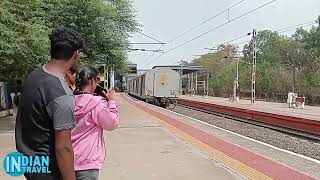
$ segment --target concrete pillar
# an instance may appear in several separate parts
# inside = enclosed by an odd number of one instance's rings
[[[206,81],[203,81],[203,96],[206,96]]]
[[[109,84],[109,67],[107,66],[105,66],[105,88],[107,88],[108,90]]]
[[[0,110],[1,108],[4,109],[8,109],[9,107],[6,95],[7,95],[6,91],[6,87],[4,82],[0,82]]]
[[[190,83],[191,85],[190,74],[187,74],[188,80],[187,90],[187,94],[192,94],[190,93],[191,91],[191,87]]]
[[[191,94],[194,95],[194,74],[192,71],[191,76]]]
[[[113,67],[110,67],[110,88],[114,89],[114,71]]]
[[[196,71],[195,78],[195,92],[197,95],[198,89],[198,74]]]

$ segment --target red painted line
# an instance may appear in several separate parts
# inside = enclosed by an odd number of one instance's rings
[[[280,126],[303,131],[320,135],[320,121],[308,119],[297,117],[288,116],[264,112],[260,112],[246,109],[242,108],[225,106],[216,104],[197,101],[182,99],[178,99],[178,103],[180,104],[187,105],[193,107],[201,108],[206,110],[219,112],[239,117],[251,119],[262,122]]]
[[[188,124],[182,122],[166,114],[157,111],[138,103],[123,95],[123,96],[127,101],[146,112],[177,128],[182,131],[197,139],[211,147],[219,151],[232,158],[237,160],[250,167],[274,179],[288,180],[315,179],[315,178],[293,169],[284,165],[262,156],[241,147],[209,134],[203,131]]]

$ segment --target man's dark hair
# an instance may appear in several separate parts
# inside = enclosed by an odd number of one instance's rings
[[[54,32],[50,35],[51,47],[51,58],[58,59],[66,60],[70,59],[73,55],[75,51],[83,51],[84,47],[84,41],[80,34],[73,30],[68,28],[62,27],[64,28],[59,28],[53,31]]]

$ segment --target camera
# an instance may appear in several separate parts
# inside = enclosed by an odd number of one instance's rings
[[[102,86],[98,84],[94,92],[96,94],[100,96],[104,96],[103,92],[107,93],[107,89],[106,91]]]

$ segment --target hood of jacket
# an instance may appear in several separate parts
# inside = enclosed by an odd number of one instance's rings
[[[103,97],[99,96],[95,96],[91,94],[82,94],[80,95],[75,95],[76,106],[75,107],[75,116],[77,117],[81,117],[87,114],[88,113],[98,105],[103,99]]]

